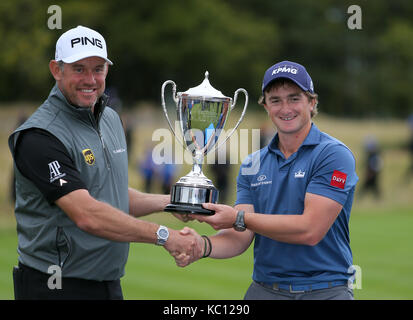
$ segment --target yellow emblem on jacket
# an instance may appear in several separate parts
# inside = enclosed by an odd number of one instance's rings
[[[85,149],[81,151],[84,157],[87,164],[89,165],[93,165],[95,162],[95,158],[93,153],[91,149]]]

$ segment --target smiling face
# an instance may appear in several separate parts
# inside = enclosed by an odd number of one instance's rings
[[[316,100],[308,97],[301,88],[300,88],[291,81],[283,81],[270,87],[268,91],[265,92],[264,106],[267,111],[270,118],[276,127],[279,134],[282,135],[290,135],[292,134],[300,136],[302,134],[307,134],[311,127],[311,112],[313,111]]]
[[[107,62],[103,58],[97,57],[90,57],[71,63],[65,63],[62,69],[56,60],[52,60],[50,63],[50,69],[59,87],[63,94],[70,103],[76,106],[93,108],[97,101],[102,95],[105,89],[105,81],[108,70]]]

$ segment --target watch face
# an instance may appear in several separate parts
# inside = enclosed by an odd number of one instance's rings
[[[164,226],[160,226],[156,233],[157,237],[157,242],[155,244],[164,246],[169,236],[169,232],[168,228]]]
[[[160,229],[159,232],[159,236],[162,238],[166,238],[168,235],[168,230],[166,229]]]

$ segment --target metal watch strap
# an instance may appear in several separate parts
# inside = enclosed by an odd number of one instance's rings
[[[157,237],[157,240],[156,245],[162,246],[165,245],[165,244],[169,237],[169,232],[168,228],[162,225],[160,225],[156,233]]]

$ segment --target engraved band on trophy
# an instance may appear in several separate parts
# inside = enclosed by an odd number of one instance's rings
[[[192,170],[185,176],[180,178],[171,189],[171,203],[166,206],[164,210],[168,212],[188,214],[188,213],[212,215],[216,212],[203,208],[201,203],[217,203],[219,192],[214,186],[211,180],[206,177],[202,172],[202,165],[205,155],[212,150],[217,149],[226,142],[235,131],[243,119],[245,114],[248,102],[248,94],[246,90],[241,88],[236,90],[234,94],[234,99],[225,96],[219,91],[212,87],[208,79],[209,75],[208,70],[205,74],[205,78],[199,86],[191,88],[184,92],[176,92],[176,85],[174,81],[170,80],[164,82],[161,89],[161,97],[163,110],[170,128],[176,137],[187,150],[191,152],[193,160]],[[245,104],[240,118],[232,130],[221,144],[216,145],[218,138],[224,127],[230,112],[235,107],[239,92],[243,92],[245,96]],[[177,118],[180,126],[183,143],[178,137],[170,121],[166,107],[164,94],[165,88],[168,84],[172,85],[172,96],[176,106]]]

